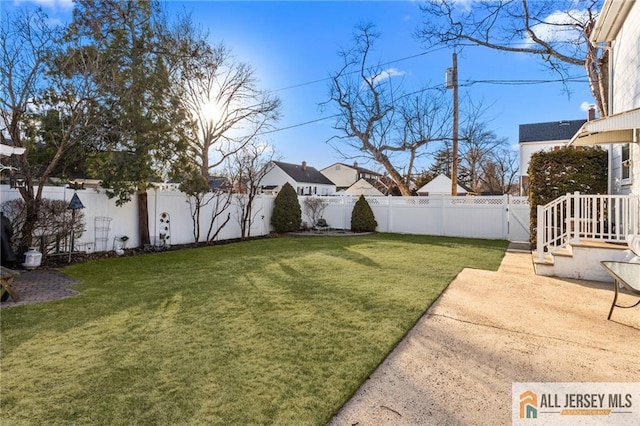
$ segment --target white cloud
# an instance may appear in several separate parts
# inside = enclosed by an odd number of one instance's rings
[[[463,10],[465,12],[470,12],[472,8],[472,5],[474,0],[454,0],[454,2],[458,8]]]
[[[574,9],[567,11],[555,11],[544,19],[543,22],[532,26],[532,30],[538,38],[548,42],[565,42],[578,41],[583,35],[580,29],[572,25],[578,22],[586,22],[588,19],[588,11],[584,9]],[[527,36],[523,43],[526,45],[530,45],[534,42]]]
[[[31,3],[42,7],[42,8],[54,11],[60,11],[65,12],[71,10],[73,7],[73,0],[14,0],[14,5],[17,6],[27,3]]]
[[[378,83],[384,80],[394,77],[402,76],[406,74],[406,72],[402,71],[400,71],[396,68],[389,68],[370,78],[371,83]]]

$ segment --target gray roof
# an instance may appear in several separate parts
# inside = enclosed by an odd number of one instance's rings
[[[228,190],[231,189],[232,185],[227,177],[217,176],[208,176],[207,179],[209,187],[212,192]]]
[[[519,143],[530,142],[539,142],[559,140],[570,140],[586,121],[584,118],[580,120],[569,120],[528,124],[521,124],[519,127]]]
[[[293,164],[276,161],[272,162],[281,169],[297,182],[300,183],[323,184],[328,185],[334,185],[334,183],[313,167],[307,166],[303,169],[302,164]]]

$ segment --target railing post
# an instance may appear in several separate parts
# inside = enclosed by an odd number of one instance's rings
[[[572,197],[573,209],[573,213],[572,218],[574,223],[573,228],[573,237],[572,241],[577,245],[580,241],[580,235],[582,223],[582,213],[581,209],[582,205],[579,191],[575,191]]]
[[[544,206],[540,205],[537,205],[537,246],[536,248],[539,262],[544,262],[544,230],[546,226],[546,222],[544,212]]]

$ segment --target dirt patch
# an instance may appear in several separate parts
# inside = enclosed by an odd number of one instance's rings
[[[287,235],[298,236],[353,236],[370,235],[375,233],[373,232],[354,232],[349,230],[337,229],[319,229],[315,230],[307,230],[287,233]]]

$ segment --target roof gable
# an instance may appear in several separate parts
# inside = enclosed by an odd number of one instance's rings
[[[416,192],[420,193],[441,194],[447,194],[451,193],[451,189],[452,181],[449,177],[443,174],[440,174],[427,183]],[[458,184],[457,185],[457,193],[466,193],[470,191]]]
[[[570,140],[573,136],[587,120],[585,118],[580,120],[570,120],[550,122],[526,124],[521,124],[519,127],[519,143],[532,142],[538,142],[564,140]]]
[[[353,195],[383,196],[385,195],[372,185],[368,180],[362,178],[356,182],[351,186],[345,190],[345,193]]]
[[[294,180],[299,183],[306,183],[330,185],[334,185],[334,183],[316,169],[312,167],[304,165],[286,163],[277,161],[273,161],[273,163]]]

